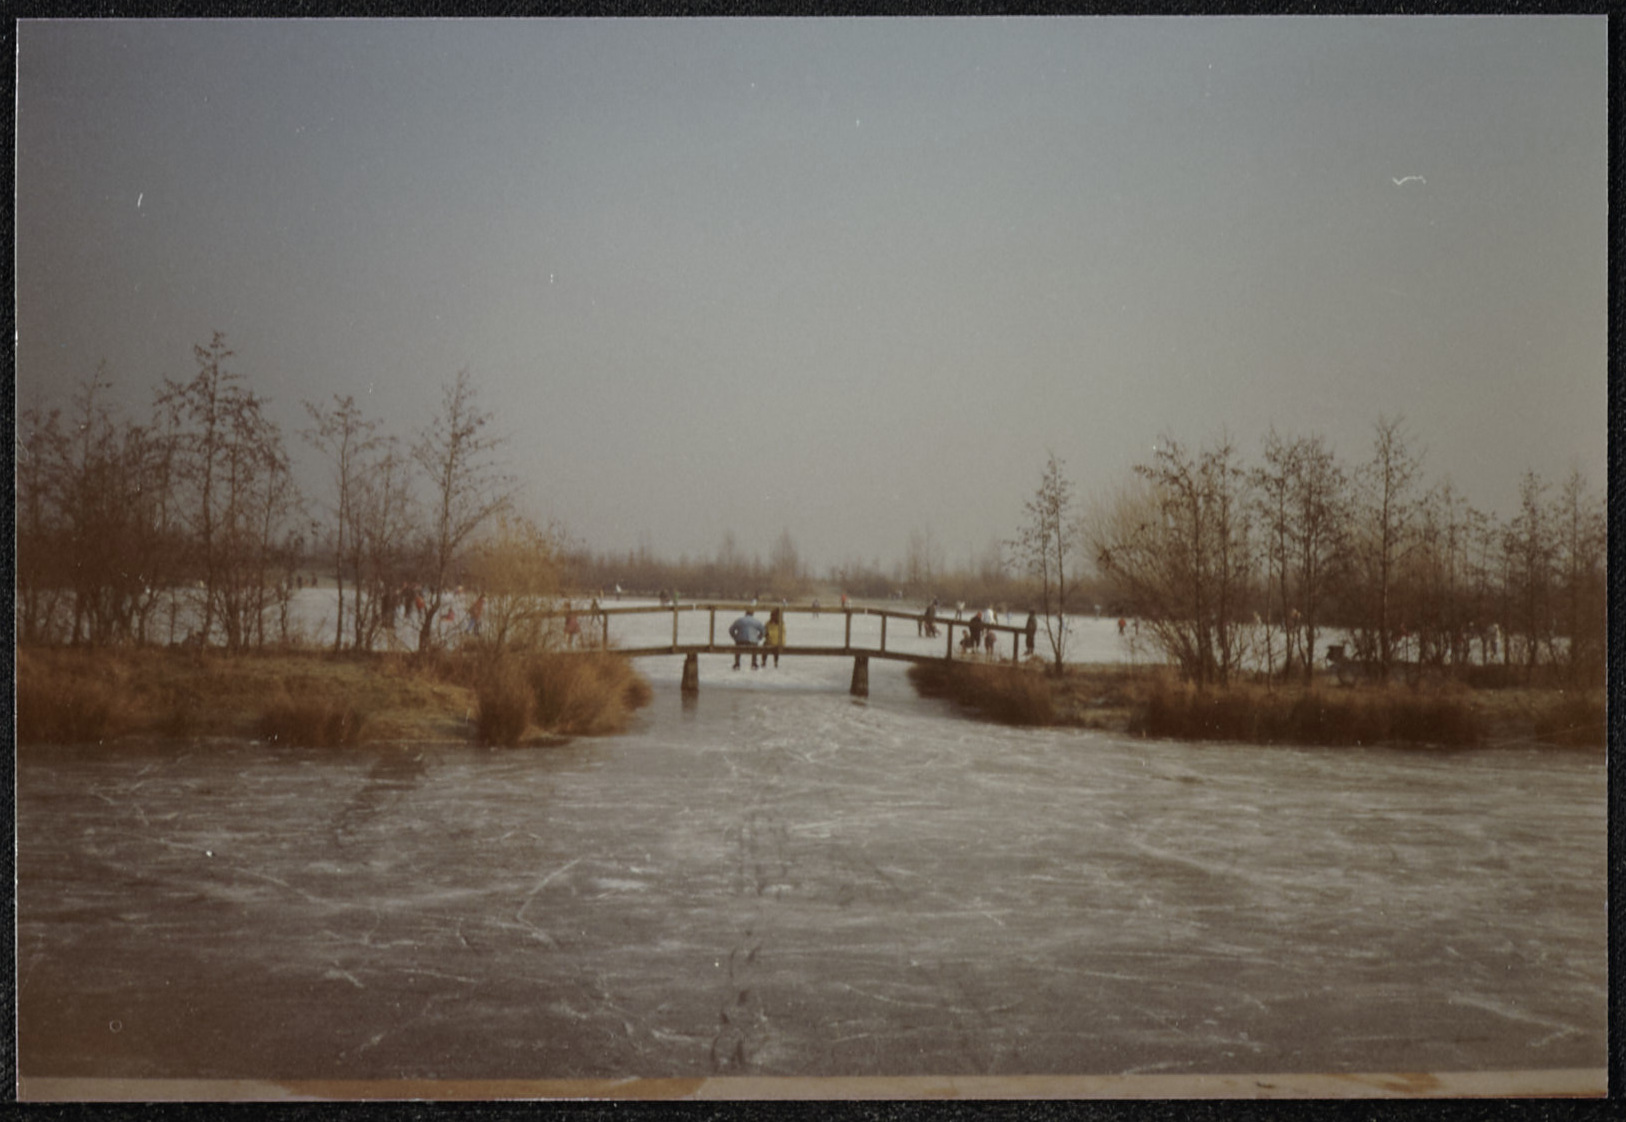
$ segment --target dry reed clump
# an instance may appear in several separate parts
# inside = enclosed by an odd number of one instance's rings
[[[625,729],[634,710],[648,704],[653,694],[646,680],[636,673],[627,659],[604,653],[556,654],[540,655],[531,661],[528,676],[536,704],[533,713],[535,723],[553,732],[570,735],[604,735]]]
[[[289,698],[274,703],[262,713],[257,726],[260,737],[267,741],[288,746],[307,747],[332,747],[351,746],[360,742],[366,722],[365,716],[352,707],[324,700],[296,700]]]
[[[552,735],[605,735],[625,730],[634,711],[650,702],[653,694],[646,680],[624,658],[602,653],[575,654],[545,653],[522,658],[512,657],[481,662],[474,688],[477,700],[476,737],[482,744],[511,745],[520,744],[533,729]],[[456,668],[459,675],[468,668]]]
[[[73,647],[69,648],[16,648],[16,713],[18,741],[25,743],[84,743],[113,739],[130,734],[161,730],[189,719],[169,682],[154,680],[148,669],[150,656],[142,649]]]
[[[1042,673],[1018,666],[962,663],[933,663],[913,664],[907,673],[921,696],[948,698],[990,719],[1011,725],[1035,727],[1054,725],[1057,719],[1051,683]]]
[[[506,746],[517,744],[531,725],[535,696],[521,668],[501,663],[476,686],[476,739],[479,744]]]
[[[17,737],[19,742],[63,744],[97,742],[122,736],[141,726],[142,711],[118,683],[80,677],[59,668],[32,666],[19,658],[16,704]]]
[[[1137,705],[1130,722],[1130,732],[1149,737],[1338,746],[1386,743],[1473,745],[1483,740],[1483,724],[1462,695],[1448,691],[1422,692],[1400,688],[1367,691],[1273,690],[1242,684],[1204,690],[1156,679]]]
[[[1607,741],[1607,707],[1604,692],[1582,691],[1561,694],[1537,707],[1534,714],[1534,732],[1537,740],[1556,745],[1582,747],[1602,747]]]

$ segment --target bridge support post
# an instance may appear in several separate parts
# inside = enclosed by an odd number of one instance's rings
[[[865,697],[869,696],[869,660],[867,656],[860,655],[855,657],[850,693],[854,696]]]
[[[697,695],[699,686],[698,671],[698,653],[691,652],[686,655],[681,677],[680,692],[684,695]]]

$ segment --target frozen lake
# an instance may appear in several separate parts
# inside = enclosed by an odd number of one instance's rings
[[[643,659],[656,699],[629,734],[551,749],[496,750],[438,743],[313,752],[242,743],[22,750],[17,763],[19,1073],[25,1077],[460,1079],[638,1076],[1457,1071],[1604,1068],[1606,1056],[1606,787],[1603,754],[1504,746],[1460,753],[1145,743],[1096,733],[1010,730],[956,718],[945,704],[915,698],[898,663],[872,663],[869,700],[847,697],[850,660],[819,657],[734,673],[726,656],[702,656],[699,698],[679,699],[680,658]],[[791,642],[814,641],[793,616]]]

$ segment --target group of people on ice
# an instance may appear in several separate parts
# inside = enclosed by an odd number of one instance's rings
[[[484,593],[478,593],[459,618],[459,611],[465,600],[463,587],[459,586],[442,600],[436,624],[440,632],[458,629],[468,634],[478,634],[486,605]],[[384,604],[385,617],[392,629],[399,621],[411,625],[415,615],[420,621],[429,615],[434,597],[421,586],[406,582]]]

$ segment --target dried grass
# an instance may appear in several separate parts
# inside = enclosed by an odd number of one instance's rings
[[[1484,726],[1462,690],[1448,689],[1422,691],[1398,687],[1370,690],[1272,690],[1246,683],[1202,690],[1159,677],[1152,680],[1131,717],[1129,732],[1155,738],[1342,746],[1390,743],[1466,746],[1482,742]]]
[[[512,745],[547,736],[607,735],[622,731],[629,726],[633,712],[653,700],[651,686],[624,658],[604,653],[552,653],[466,661],[440,661],[434,671],[463,681],[473,677],[477,701],[476,738],[483,744]]]
[[[921,696],[947,698],[989,719],[1014,726],[1041,727],[1058,723],[1052,683],[1043,672],[1026,666],[955,662],[911,664],[908,674]]]
[[[649,685],[624,658],[604,653],[565,654],[554,653],[537,656],[530,663],[528,677],[534,696],[534,722],[551,732],[567,735],[603,735],[625,730],[635,710],[649,703],[653,695]]]
[[[360,742],[366,722],[365,716],[352,707],[322,700],[295,700],[290,698],[276,702],[263,712],[258,723],[258,732],[263,740],[288,746],[309,747],[337,747],[350,746]]]
[[[61,744],[98,742],[124,735],[138,727],[141,714],[131,699],[114,684],[37,674],[19,673],[16,703],[17,736],[20,742]]]
[[[516,667],[498,666],[476,688],[477,709],[476,716],[476,741],[486,745],[509,746],[518,744],[531,725],[534,695],[524,674]]]
[[[1607,740],[1608,720],[1606,699],[1603,691],[1579,691],[1566,693],[1537,704],[1534,713],[1534,733],[1537,739],[1550,744],[1579,747],[1603,747]]]

